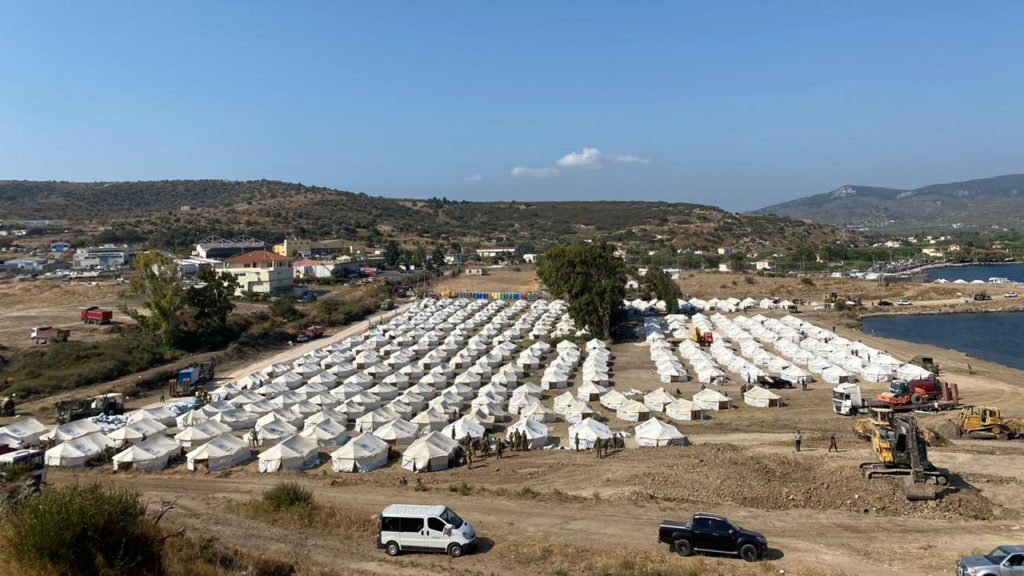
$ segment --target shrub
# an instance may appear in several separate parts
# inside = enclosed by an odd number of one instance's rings
[[[146,518],[145,507],[137,493],[131,490],[108,489],[96,483],[88,486],[61,486],[49,488],[20,507],[8,517],[4,538],[15,562],[24,570],[73,576],[157,575],[161,573],[161,534],[155,523]]]
[[[301,508],[312,508],[315,504],[312,491],[298,484],[291,482],[284,482],[274,486],[263,494],[262,503],[269,509],[273,511],[291,510]]]
[[[807,286],[813,286],[815,285],[814,280],[808,277],[802,277],[800,280],[801,284]]]
[[[467,496],[473,494],[473,487],[464,482],[459,485],[449,485],[449,491],[463,496]]]

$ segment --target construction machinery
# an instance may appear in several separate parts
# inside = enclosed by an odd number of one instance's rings
[[[41,326],[33,328],[30,334],[30,339],[37,344],[46,344],[49,342],[60,342],[67,341],[70,335],[70,330],[55,328],[51,326]]]
[[[57,405],[56,412],[57,421],[62,424],[81,419],[104,415],[118,415],[124,413],[125,406],[124,395],[119,393],[110,393],[91,398],[59,401]]]
[[[910,364],[918,366],[928,371],[937,376],[940,372],[940,367],[931,356],[917,355],[910,359]]]
[[[168,395],[172,397],[179,397],[190,396],[194,394],[197,388],[201,388],[205,383],[213,379],[215,368],[215,362],[203,362],[183,369],[177,373],[176,378],[169,380],[168,385]]]
[[[904,494],[909,501],[936,499],[943,486],[949,485],[949,475],[931,464],[927,456],[927,444],[920,432],[915,418],[911,415],[899,414],[887,409],[875,409],[876,416],[872,421],[874,428],[871,439],[872,448],[876,455],[878,461],[861,463],[860,467],[866,478],[871,479],[878,477],[904,477]]]
[[[957,387],[940,381],[936,377],[922,379],[906,380],[898,379],[891,382],[889,390],[876,396],[876,400],[884,406],[893,407],[907,407],[916,408],[931,404],[933,408],[950,408],[956,405],[958,392]]]
[[[92,306],[82,309],[80,312],[80,320],[86,324],[94,324],[103,325],[110,324],[114,313],[110,310],[102,309],[96,306]]]
[[[319,325],[315,325],[304,328],[296,337],[294,341],[301,342],[306,342],[323,336],[325,332],[325,328]]]
[[[1022,425],[1019,420],[1003,417],[999,408],[987,407],[966,406],[960,411],[957,434],[961,436],[976,433],[985,433],[990,434],[999,439],[1011,439],[1022,435]]]
[[[16,405],[15,400],[15,395],[14,394],[4,397],[0,402],[0,416],[6,417],[11,416],[15,416]]]

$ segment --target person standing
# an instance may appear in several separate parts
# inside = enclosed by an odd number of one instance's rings
[[[580,441],[578,433],[575,436],[575,451],[579,452],[580,446]]]
[[[832,452],[834,451],[838,453],[838,449],[836,437],[835,433],[833,431],[830,438],[830,444],[828,452]]]
[[[502,459],[504,450],[504,441],[499,438],[496,443],[496,455],[497,459]]]
[[[602,440],[601,438],[597,438],[594,443],[594,445],[596,456],[599,460],[601,458]]]
[[[794,436],[795,449],[796,453],[801,451],[802,435],[801,430],[797,429]]]

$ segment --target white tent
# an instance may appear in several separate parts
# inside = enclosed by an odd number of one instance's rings
[[[42,435],[41,439],[45,441],[65,442],[72,439],[98,432],[102,432],[102,428],[91,420],[87,419],[83,419],[70,422],[60,425],[47,433]]]
[[[6,446],[10,448],[17,449],[22,449],[22,444],[20,439],[12,435],[0,432],[0,446]]]
[[[530,418],[522,418],[508,427],[506,431],[506,440],[511,440],[512,433],[517,431],[522,434],[526,435],[529,449],[538,449],[542,448],[547,444],[550,433],[550,429],[546,426]]]
[[[331,454],[332,462],[332,469],[336,472],[367,472],[387,465],[389,448],[386,442],[366,431]]]
[[[693,402],[699,409],[706,410],[719,410],[731,408],[731,404],[732,400],[727,396],[717,391],[707,388],[700,391],[693,396]]]
[[[571,405],[576,402],[576,399],[570,391],[567,391],[555,397],[553,403],[553,410],[558,414],[564,415],[566,409]]]
[[[47,450],[44,456],[46,466],[77,467],[83,467],[91,460],[97,457],[107,448],[113,448],[112,442],[98,431],[69,439]]]
[[[432,407],[422,411],[411,419],[411,423],[415,424],[421,429],[430,431],[441,430],[448,422],[448,417],[441,411],[436,408]]]
[[[665,412],[667,416],[675,420],[703,420],[706,416],[705,411],[697,406],[692,401],[680,398],[665,406]]]
[[[629,400],[624,394],[616,390],[611,390],[600,397],[600,404],[606,408],[612,410],[617,410],[621,404]]]
[[[251,449],[247,441],[228,432],[226,432],[211,439],[198,448],[186,454],[186,466],[188,470],[193,471],[197,469],[199,463],[206,461],[208,472],[216,472],[242,464],[251,458]]]
[[[665,411],[665,406],[675,401],[675,397],[670,394],[663,388],[659,388],[644,395],[643,403],[652,411],[661,412]]]
[[[747,405],[760,408],[775,407],[780,407],[784,404],[782,398],[778,395],[767,389],[755,385],[744,393],[744,401]]]
[[[520,410],[519,415],[530,418],[542,423],[548,423],[556,421],[556,413],[546,407],[539,401],[535,401],[528,406]]]
[[[897,374],[898,378],[907,380],[922,379],[926,379],[932,376],[931,372],[917,365],[906,363],[899,367]]]
[[[333,419],[324,419],[312,424],[307,424],[300,434],[302,436],[316,441],[319,446],[326,447],[336,447],[344,445],[348,441],[349,436],[344,425]]]
[[[285,439],[259,454],[259,473],[271,473],[281,470],[299,470],[316,466],[319,462],[317,449],[318,445],[316,440],[296,434]]]
[[[149,418],[141,418],[107,434],[107,437],[117,445],[122,446],[126,444],[134,444],[139,443],[157,434],[164,435],[167,427],[162,424]]]
[[[41,442],[41,436],[45,435],[49,430],[47,427],[32,418],[24,418],[0,428],[0,432],[18,439],[22,446],[38,446]]]
[[[594,401],[598,401],[602,396],[608,392],[608,389],[592,381],[587,381],[578,387],[576,394],[576,397],[580,400],[587,402]]]
[[[587,418],[576,424],[569,427],[568,434],[568,448],[573,449],[577,448],[582,449],[589,449],[593,447],[595,442],[599,438],[603,440],[609,439],[613,437],[613,433],[608,426],[591,418]]]
[[[230,428],[222,423],[213,421],[207,421],[187,428],[178,433],[174,437],[183,447],[187,448],[199,446],[222,434],[230,432]]]
[[[460,440],[467,436],[474,438],[482,438],[485,432],[485,428],[479,423],[474,420],[464,416],[444,427],[440,432],[448,437],[456,440]]]
[[[390,446],[401,447],[408,446],[414,442],[419,434],[420,430],[419,426],[402,418],[396,418],[375,429],[372,433],[379,438],[386,441]]]
[[[129,423],[142,418],[149,418],[158,422],[166,426],[174,426],[178,414],[163,404],[144,408],[127,413]]]
[[[650,447],[673,446],[684,446],[689,444],[688,439],[673,426],[663,422],[653,417],[638,425],[635,429],[635,439],[638,446]]]
[[[839,367],[834,365],[822,371],[822,379],[829,384],[837,384],[843,382],[852,382],[853,379],[850,373]]]
[[[169,460],[181,454],[182,448],[177,441],[162,434],[157,434],[139,444],[132,446],[113,456],[113,470],[117,470],[130,467],[139,470],[160,470],[167,467]]]
[[[628,400],[620,405],[616,411],[616,417],[622,420],[635,422],[650,418],[650,409],[642,403],[635,400]]]
[[[881,365],[872,363],[865,366],[861,369],[861,376],[868,382],[881,382],[888,381],[891,377],[891,371],[887,368]]]
[[[458,446],[458,443],[440,432],[434,431],[429,433],[413,442],[404,452],[402,456],[402,467],[408,471],[429,472],[448,469],[453,454]]]

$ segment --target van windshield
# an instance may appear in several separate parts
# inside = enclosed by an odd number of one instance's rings
[[[461,528],[464,523],[463,519],[451,510],[446,507],[444,511],[441,515],[440,518],[450,525],[455,529]]]

